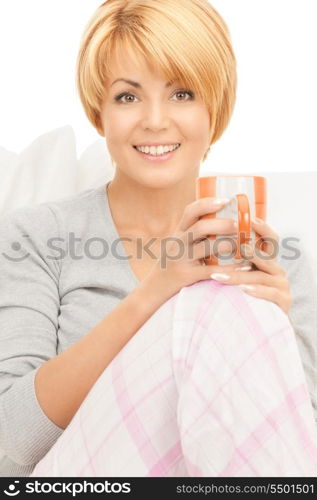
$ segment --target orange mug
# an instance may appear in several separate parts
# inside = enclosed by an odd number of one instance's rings
[[[257,217],[265,221],[266,217],[267,195],[267,185],[266,178],[261,176],[252,176],[251,175],[221,175],[196,178],[196,199],[206,197],[225,198],[229,198],[230,202],[223,206],[223,208],[215,213],[209,214],[202,217],[210,219],[217,218],[227,218],[236,220],[238,225],[237,236],[237,243],[232,238],[232,251],[229,258],[224,258],[219,255],[215,255],[203,260],[208,265],[225,265],[242,263],[246,261],[241,254],[241,245],[245,243],[250,244],[253,248],[260,237],[251,226],[251,219]],[[215,235],[209,235],[208,238],[214,240],[228,239],[228,235],[219,236]]]

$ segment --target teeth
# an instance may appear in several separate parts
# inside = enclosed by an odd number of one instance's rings
[[[178,148],[181,144],[174,144],[176,145],[166,146],[161,145],[157,147],[155,146],[148,147],[150,146],[148,146],[136,147],[137,150],[141,152],[155,156],[161,155],[171,151],[173,151]]]

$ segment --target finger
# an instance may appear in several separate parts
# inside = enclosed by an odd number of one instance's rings
[[[196,280],[210,280],[212,274],[221,274],[226,273],[230,274],[234,272],[241,275],[246,276],[244,275],[254,272],[251,270],[247,269],[243,272],[242,269],[248,266],[246,264],[234,265],[229,265],[223,266],[217,265],[205,264],[203,265],[199,265],[197,269],[198,275]],[[241,283],[246,282],[242,278]],[[237,267],[240,270],[236,271]]]
[[[261,219],[252,219],[251,222],[252,226],[256,229],[256,232],[260,234],[262,236],[267,236],[272,238],[277,241],[280,239],[278,233],[271,228],[268,223],[264,221],[261,221]]]
[[[256,220],[252,219],[251,222],[252,228],[259,234],[261,238],[257,241],[257,246],[264,251],[273,256],[278,254],[280,238],[277,232],[272,229],[265,221],[261,221],[261,219]]]
[[[189,257],[194,256],[195,259],[199,259],[203,258],[206,259],[212,256],[218,257],[222,255],[222,254],[226,254],[227,258],[233,258],[235,253],[235,248],[236,248],[230,238],[226,238],[214,240],[209,237],[197,242],[197,241],[192,245],[188,246]],[[237,264],[232,266],[232,268],[237,267]]]
[[[274,303],[277,305],[286,313],[288,312],[290,308],[292,303],[292,299],[290,295],[275,288],[270,287],[263,285],[255,285],[252,289],[248,288],[245,288],[240,285],[239,288],[246,293],[256,297],[264,299]]]
[[[277,259],[277,257],[279,253],[279,242],[276,241],[271,238],[263,237],[261,237],[256,240],[256,247],[268,254],[268,255],[272,257],[272,259]]]
[[[214,255],[212,252],[212,242],[209,240],[204,240],[192,246],[189,250],[189,254],[188,256],[190,259],[197,260],[207,259]],[[216,272],[241,271],[248,271],[252,270],[252,263],[248,264],[247,262],[243,262],[239,264],[211,265],[211,271]],[[227,250],[223,250],[224,252]]]
[[[192,225],[189,229],[187,233],[188,243],[193,243],[205,238],[211,235],[222,235],[224,240],[226,235],[230,235],[237,236],[237,227],[236,223],[233,219],[217,218],[211,219],[201,219]],[[219,245],[219,240],[217,244]]]
[[[201,198],[190,204],[185,207],[184,211],[179,227],[181,231],[187,231],[193,224],[199,220],[202,216],[210,214],[215,213],[225,206],[230,200],[229,198],[222,198],[204,197],[206,198]]]
[[[254,264],[258,269],[269,274],[274,275],[280,275],[285,274],[283,269],[277,264],[277,259],[272,257],[267,253],[262,251],[258,248],[253,249],[250,245],[241,245],[241,252],[242,256],[250,262]]]
[[[249,265],[244,264],[241,264],[237,265],[227,265],[223,266],[219,265],[208,265],[209,271],[210,274],[222,274],[227,273],[238,272],[244,274],[248,272],[252,271],[252,267]]]
[[[211,279],[221,282],[227,285],[238,285],[242,284],[255,285],[263,285],[280,289],[280,288],[284,288],[284,282],[282,285],[280,276],[273,276],[268,274],[261,271],[251,271],[247,272],[235,271],[231,271],[223,272],[219,273],[211,273]]]

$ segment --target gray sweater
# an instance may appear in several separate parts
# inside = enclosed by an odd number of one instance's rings
[[[41,364],[60,353],[76,342],[96,325],[128,294],[140,283],[132,271],[112,218],[104,185],[63,199],[22,208],[0,217],[0,476],[29,476],[37,462],[41,460],[63,432],[44,413],[37,400],[34,385],[34,377]],[[312,280],[312,274],[303,251],[297,260],[288,260],[294,253],[290,251],[283,251],[279,258],[280,264],[286,271],[292,287],[293,304],[289,315],[295,331],[315,414],[317,420],[317,314],[315,305],[316,293]]]

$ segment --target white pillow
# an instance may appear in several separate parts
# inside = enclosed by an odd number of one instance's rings
[[[27,205],[44,201],[50,201],[60,196],[66,196],[76,191],[78,165],[77,165],[74,134],[70,126],[66,126],[40,136],[19,154],[9,153],[4,150],[0,150],[0,171],[2,182],[2,187],[0,195],[0,212],[6,212]]]
[[[100,138],[89,146],[82,154],[78,160],[79,164],[78,181],[78,192],[87,189],[100,186],[103,183],[105,183],[113,178],[114,174],[114,168],[112,165],[110,156],[105,139]]]
[[[32,143],[19,154],[12,152],[0,147],[0,173],[1,179],[0,202],[0,213],[4,213],[30,204],[56,200],[63,197],[70,196],[90,187],[100,185],[104,180],[108,180],[109,174],[113,172],[105,141],[99,141],[82,154],[80,159],[77,158],[76,143],[74,132],[71,126],[67,125],[44,134],[35,139]]]

